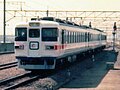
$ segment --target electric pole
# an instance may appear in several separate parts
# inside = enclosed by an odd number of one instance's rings
[[[117,28],[116,23],[117,22],[114,22],[113,31],[112,35],[113,33],[113,52],[115,49],[115,36]]]
[[[4,16],[3,26],[4,30],[3,37],[3,43],[7,42],[6,41],[6,0],[4,0],[4,12],[3,10],[4,14],[3,16]]]

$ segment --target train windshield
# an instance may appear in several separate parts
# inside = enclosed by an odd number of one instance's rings
[[[32,38],[36,38],[40,37],[40,30],[38,29],[29,29],[29,37]]]
[[[42,28],[42,41],[57,41],[58,35],[58,29],[56,28]]]
[[[15,41],[27,41],[27,28],[16,28],[15,31]]]

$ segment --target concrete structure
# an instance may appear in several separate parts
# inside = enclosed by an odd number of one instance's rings
[[[0,43],[0,54],[7,53],[13,53],[14,51],[14,43]]]

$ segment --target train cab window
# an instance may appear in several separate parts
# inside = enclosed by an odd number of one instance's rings
[[[56,28],[42,28],[42,41],[57,41],[58,37],[58,29]]]
[[[40,37],[40,30],[38,29],[29,29],[29,37],[32,38],[36,38]]]
[[[27,41],[27,28],[16,28],[15,31],[15,41]]]

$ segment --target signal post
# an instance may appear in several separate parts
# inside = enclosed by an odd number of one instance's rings
[[[114,22],[113,31],[112,35],[113,33],[113,51],[115,51],[115,36],[117,28],[116,23],[117,22]]]

